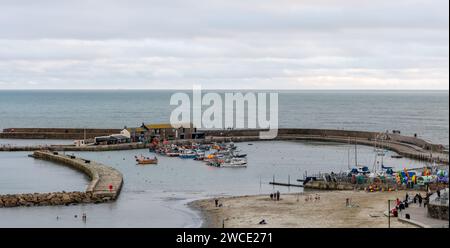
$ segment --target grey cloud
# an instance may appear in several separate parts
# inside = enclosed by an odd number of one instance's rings
[[[344,1],[322,0],[253,0],[241,1],[219,0],[131,1],[103,0],[53,1],[0,0],[0,88],[187,88],[196,83],[202,83],[211,88],[255,87],[260,88],[415,88],[448,89],[449,41],[448,0],[408,0],[390,1],[350,0]]]

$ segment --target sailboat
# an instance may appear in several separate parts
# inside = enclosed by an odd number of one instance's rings
[[[349,174],[369,174],[370,172],[369,168],[366,166],[362,166],[358,165],[358,157],[357,142],[355,137],[355,147],[354,145],[355,153],[355,167],[350,169],[350,148],[348,151],[348,158]],[[349,142],[350,144],[350,139]]]
[[[376,136],[375,141],[375,145],[374,143],[375,149],[376,154],[377,152],[377,156],[384,157],[386,153],[386,150],[384,148],[384,144],[383,146],[384,142],[383,144],[384,139],[383,137],[379,138],[380,137],[380,134]],[[378,148],[377,143],[378,139],[380,139],[380,143]]]

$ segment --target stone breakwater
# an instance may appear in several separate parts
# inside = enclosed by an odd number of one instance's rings
[[[381,145],[386,149],[393,151],[403,156],[413,159],[427,161],[433,161],[437,163],[449,164],[449,154],[444,152],[444,146],[437,144],[433,144],[419,138],[389,133],[383,133],[360,131],[337,130],[317,129],[278,129],[278,135],[274,140],[301,140],[327,142],[348,143],[370,146]],[[243,129],[241,130],[204,130],[209,141],[215,141],[219,142],[224,141],[242,142],[259,141],[259,132],[265,130],[249,129]],[[382,143],[379,141],[383,139]]]
[[[41,150],[56,151],[89,151],[94,152],[105,151],[124,150],[141,149],[148,148],[148,145],[141,143],[124,143],[126,144],[102,145],[98,145],[82,146],[78,147],[73,145],[49,145],[27,146],[16,146],[6,145],[0,146],[0,151],[10,152],[23,151],[37,151]]]
[[[71,139],[69,140],[78,139],[85,139],[83,138],[91,139],[95,137],[108,135],[116,133],[120,133],[121,129],[111,129],[89,128],[31,128],[8,128],[3,130],[3,132],[0,132],[0,138],[11,139]]]
[[[85,203],[99,203],[104,202],[110,200],[108,199],[94,196],[93,192],[55,192],[51,193],[38,193],[22,194],[18,194],[0,195],[0,207],[9,207],[28,206],[26,207],[35,206],[42,206],[63,205],[67,205]]]
[[[85,192],[66,192],[40,193],[11,194],[7,195],[0,195],[0,207],[37,206],[60,205],[66,205],[84,203],[101,203],[116,200],[120,193],[123,183],[123,178],[121,173],[115,169],[92,161],[70,156],[61,155],[55,152],[43,151],[36,151],[33,155],[34,158],[41,159],[69,166],[82,172],[89,176],[91,181],[87,187]]]

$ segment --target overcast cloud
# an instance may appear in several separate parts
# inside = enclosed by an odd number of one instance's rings
[[[191,88],[193,84],[200,84],[205,88],[238,89],[243,88],[276,89],[449,89],[449,0],[295,0],[179,0],[163,1],[141,0],[74,0],[70,1],[50,0],[0,0],[0,89],[127,89],[144,88],[148,89]]]

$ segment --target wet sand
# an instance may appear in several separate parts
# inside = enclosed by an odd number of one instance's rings
[[[322,191],[316,192],[308,191],[301,194],[287,194],[281,195],[280,201],[274,201],[270,199],[269,195],[249,196],[218,198],[223,207],[215,207],[214,199],[201,200],[190,203],[191,207],[201,211],[205,219],[203,226],[205,227],[218,228],[222,227],[224,222],[225,227],[236,228],[253,228],[264,227],[287,228],[387,228],[388,224],[388,218],[384,214],[387,209],[387,199],[404,199],[406,191],[390,192],[379,192],[371,193],[360,191]],[[395,218],[391,218],[391,227],[402,228],[410,228],[415,226],[400,222]],[[346,198],[351,198],[351,207],[346,206]],[[268,223],[264,225],[258,224],[263,219]],[[315,200],[316,193],[320,196],[320,200]],[[311,195],[313,200],[304,201]],[[416,192],[409,192],[409,195],[415,195]]]

